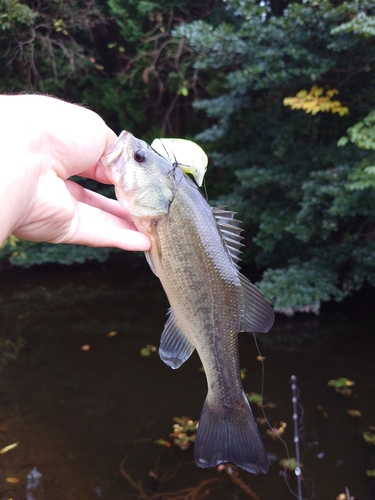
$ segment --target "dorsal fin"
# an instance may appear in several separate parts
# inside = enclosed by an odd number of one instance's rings
[[[226,210],[222,207],[218,207],[216,208],[212,208],[213,214],[217,223],[229,253],[232,258],[235,265],[239,270],[239,266],[237,264],[240,259],[241,248],[243,247],[242,240],[243,239],[241,235],[242,229],[239,227],[240,221],[234,219],[235,212]]]
[[[242,311],[241,316],[241,331],[254,332],[268,332],[274,322],[274,313],[271,305],[266,299],[261,291],[250,282],[245,276],[238,272],[241,284],[241,307]]]

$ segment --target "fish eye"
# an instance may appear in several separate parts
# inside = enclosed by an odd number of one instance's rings
[[[134,154],[134,158],[136,162],[141,163],[145,161],[146,159],[146,151],[143,149],[138,149]]]

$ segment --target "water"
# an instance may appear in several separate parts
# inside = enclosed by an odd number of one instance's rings
[[[20,337],[26,341],[17,359],[9,361],[0,373],[0,449],[14,443],[19,445],[0,456],[0,499],[18,500],[119,500],[127,498],[162,498],[199,499],[205,493],[215,500],[252,498],[244,488],[246,483],[261,500],[286,500],[294,498],[287,487],[278,462],[286,456],[284,445],[267,435],[265,425],[259,426],[272,462],[268,476],[258,477],[242,472],[237,480],[211,469],[203,470],[194,466],[192,451],[157,446],[154,441],[160,438],[167,439],[172,430],[173,417],[186,415],[197,420],[205,397],[206,383],[198,357],[194,355],[178,370],[172,371],[154,354],[147,358],[139,356],[140,350],[147,344],[158,345],[168,305],[160,285],[143,260],[124,254],[113,259],[111,265],[64,268],[38,268],[27,271],[4,272],[0,277],[0,335],[15,343]],[[375,469],[375,446],[366,444],[362,435],[375,421],[375,330],[372,311],[360,303],[351,315],[343,308],[320,317],[304,316],[291,320],[279,316],[270,334],[257,336],[265,363],[265,399],[276,404],[275,408],[265,410],[272,425],[280,427],[282,420],[288,424],[284,436],[291,456],[295,456],[293,437],[291,374],[297,375],[303,414],[301,457],[303,468],[302,494],[308,499],[333,500],[347,488],[356,500],[375,499],[375,479],[366,477],[366,470]],[[243,385],[248,393],[261,391],[262,370],[252,335],[241,334],[241,365],[248,371]],[[353,397],[342,396],[327,386],[327,381],[344,376],[354,381]],[[202,489],[189,496],[187,490],[179,495],[164,497],[160,494],[200,485]],[[144,497],[124,475],[124,471],[137,484],[141,481]],[[362,417],[356,420],[347,413],[348,409],[361,411]],[[296,477],[289,472],[290,487],[297,492]],[[255,418],[262,418],[261,409],[254,406]],[[172,477],[163,477],[168,470]]]

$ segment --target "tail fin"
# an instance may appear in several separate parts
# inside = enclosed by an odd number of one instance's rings
[[[237,408],[230,411],[217,410],[217,406],[210,408],[207,398],[204,404],[200,419],[195,442],[195,460],[197,465],[204,468],[215,467],[222,463],[230,462],[251,473],[267,473],[269,465],[265,449],[247,399],[243,393],[243,399]]]

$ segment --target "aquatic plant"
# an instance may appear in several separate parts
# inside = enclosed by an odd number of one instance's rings
[[[191,419],[188,417],[185,416],[181,417],[173,417],[173,432],[169,434],[169,438],[172,438],[172,443],[170,440],[160,439],[154,443],[168,448],[170,448],[173,444],[182,450],[187,450],[190,446],[195,440],[196,433],[198,422]]]
[[[351,387],[354,386],[355,382],[350,380],[344,377],[340,377],[336,379],[329,380],[327,384],[330,387],[334,387],[336,392],[340,394],[348,397],[349,396],[354,396]]]

